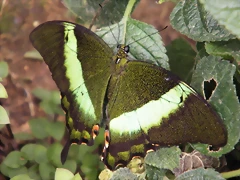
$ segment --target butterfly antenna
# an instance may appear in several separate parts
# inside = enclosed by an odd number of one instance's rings
[[[160,32],[166,29],[167,29],[168,26],[165,26],[162,30],[155,32],[146,36],[139,39],[135,40],[132,42],[128,44],[128,46],[141,40],[146,38],[147,37],[151,36]]]
[[[112,30],[108,24],[108,26],[110,31],[113,37],[117,43],[118,44],[119,44],[120,32],[119,30],[118,33],[117,39],[115,36]],[[119,23],[117,23],[118,25],[118,30],[120,28],[119,25]],[[111,24],[115,24],[112,22],[111,20]]]
[[[90,24],[89,27],[90,31],[95,22],[97,18],[101,12],[102,8],[111,0],[105,0],[100,4],[99,5],[100,7],[98,9]]]

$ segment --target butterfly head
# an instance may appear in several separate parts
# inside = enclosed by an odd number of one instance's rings
[[[118,51],[115,57],[115,64],[122,64],[123,59],[127,59],[130,48],[128,45],[120,44],[117,46],[118,50]]]

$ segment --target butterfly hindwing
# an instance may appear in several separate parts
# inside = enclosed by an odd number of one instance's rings
[[[109,127],[111,135],[111,142],[109,148],[110,157],[113,154],[116,158],[116,165],[119,158],[116,153],[120,143],[130,148],[125,148],[126,154],[132,154],[130,147],[143,144],[156,144],[160,146],[164,146],[177,145],[189,142],[192,143],[204,143],[219,147],[226,144],[226,130],[219,117],[202,97],[199,96],[192,88],[168,71],[158,66],[143,62],[137,61],[129,61],[124,65],[124,69],[120,74],[116,75],[115,90],[110,100],[108,112],[110,119]],[[143,148],[141,154],[148,149]],[[139,137],[141,140],[136,141]],[[131,158],[131,155],[127,157]]]

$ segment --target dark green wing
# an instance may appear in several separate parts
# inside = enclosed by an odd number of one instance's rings
[[[66,117],[71,139],[76,139],[80,140],[83,138],[89,140],[93,125],[102,123],[103,115],[103,104],[106,90],[110,76],[110,66],[113,53],[106,43],[95,34],[85,27],[73,23],[62,21],[51,21],[42,24],[35,29],[33,31],[30,35],[30,39],[33,45],[40,53],[52,73],[53,78],[61,92],[63,109],[66,111]]]
[[[213,111],[209,104],[190,87],[168,71],[157,66],[142,62],[128,61],[124,68],[126,69],[118,75],[116,85],[108,105],[108,113],[110,121],[109,125],[109,129],[111,133],[111,140],[109,148],[109,152],[112,159],[108,159],[107,163],[113,166],[120,160],[131,158],[131,154],[138,153],[144,153],[145,149],[138,145],[145,142],[162,146],[177,145],[189,142],[192,143],[203,143],[219,147],[225,145],[227,140],[227,135],[225,127],[218,115]],[[123,152],[125,150],[125,156],[119,157],[119,144],[121,144]],[[144,137],[146,138],[141,141],[139,140]],[[130,148],[135,145],[135,149]]]

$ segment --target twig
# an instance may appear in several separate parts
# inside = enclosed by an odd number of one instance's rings
[[[0,18],[2,15],[4,7],[7,3],[7,0],[3,0],[2,5],[0,11]]]
[[[91,29],[95,22],[97,17],[98,17],[102,9],[109,1],[110,0],[104,0],[103,3],[99,4],[100,7],[98,9],[90,24],[89,28],[91,31]]]
[[[236,170],[230,171],[229,172],[225,172],[221,173],[221,176],[226,179],[240,176],[240,169]]]

